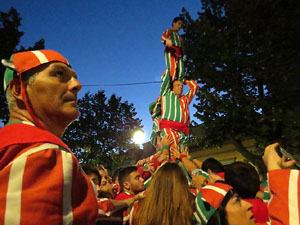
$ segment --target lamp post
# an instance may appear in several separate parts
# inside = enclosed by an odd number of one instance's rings
[[[140,145],[144,142],[145,138],[145,135],[143,131],[141,130],[139,130],[135,132],[133,136],[133,141],[136,145]]]

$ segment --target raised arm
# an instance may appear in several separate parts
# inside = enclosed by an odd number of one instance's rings
[[[193,80],[184,80],[184,84],[188,85],[189,89],[187,93],[185,95],[187,99],[188,103],[189,104],[190,104],[197,91],[199,87],[199,85]]]
[[[299,186],[300,182],[299,175],[299,170],[295,170],[285,169],[291,166],[297,162],[293,161],[286,161],[284,157],[280,158],[275,149],[280,145],[276,143],[266,147],[263,158],[264,162],[268,169],[269,186],[271,195],[271,199],[268,206],[269,214],[271,221],[271,225],[290,225],[299,223],[300,197]]]
[[[169,30],[170,29],[166,30],[163,34],[161,38],[161,42],[167,47],[171,47],[172,45],[172,41],[170,39],[170,35],[171,31]]]

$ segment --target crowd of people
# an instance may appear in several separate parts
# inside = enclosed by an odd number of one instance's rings
[[[188,106],[197,88],[194,81],[184,81],[190,88],[188,94],[181,96],[183,82],[177,79],[172,66],[164,73],[162,86],[173,84],[166,92],[162,91],[160,98],[150,110],[153,116],[160,106],[160,129],[155,131],[155,143],[157,153],[147,158],[140,160],[134,165],[118,168],[112,175],[101,165],[80,165],[77,159],[69,148],[60,138],[69,124],[79,116],[77,105],[77,95],[81,88],[77,75],[68,62],[61,54],[51,50],[38,50],[15,53],[9,60],[1,60],[6,69],[4,76],[4,87],[10,113],[9,122],[0,131],[0,224],[18,224],[22,225],[33,224],[76,224],[89,225],[100,224],[169,225],[173,224],[188,225],[195,224],[224,225],[272,224],[295,225],[300,223],[299,208],[299,170],[291,169],[296,162],[279,156],[276,150],[279,146],[278,142],[265,147],[263,160],[268,170],[267,186],[261,181],[256,170],[250,163],[236,162],[225,167],[215,159],[211,158],[201,161],[190,156],[186,141],[187,127],[189,120]],[[176,104],[167,104],[167,99],[175,99],[184,110],[179,111],[186,117],[175,115],[171,116],[170,112],[176,110]],[[173,53],[177,57],[173,66],[180,66],[180,50],[176,49],[166,58],[172,61]],[[172,22],[176,29],[181,27],[181,19]],[[167,48],[170,44],[168,37],[163,40]],[[166,84],[165,79],[169,80]]]

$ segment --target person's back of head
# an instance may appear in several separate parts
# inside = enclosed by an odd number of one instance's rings
[[[181,168],[175,163],[166,163],[160,168],[158,170],[151,181],[149,188],[147,190],[147,194],[144,199],[139,202],[139,206],[134,218],[134,224],[141,225],[151,224],[155,225],[162,224],[166,225],[173,224],[191,224],[194,205],[194,198],[189,190],[187,178]]]
[[[209,158],[205,160],[204,160],[202,164],[202,168],[200,168],[206,172],[210,172],[210,171],[214,173],[219,173],[224,172],[224,166],[217,160],[213,158]]]
[[[90,165],[86,164],[82,164],[81,166],[86,175],[92,180],[95,184],[96,185],[100,186],[101,182],[101,177],[97,169],[94,167]]]
[[[115,184],[119,184],[119,175],[120,171],[124,168],[122,167],[117,168],[115,171],[114,171],[112,176],[112,180]]]
[[[253,166],[248,163],[240,162],[235,162],[225,167],[225,182],[233,187],[238,194],[244,199],[251,199],[255,198],[257,191],[258,193],[260,183],[259,176],[256,170]]]

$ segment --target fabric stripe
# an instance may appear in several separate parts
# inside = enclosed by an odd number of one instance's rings
[[[31,149],[23,153],[15,159],[9,163],[6,167],[10,166],[12,164],[17,160],[20,160],[25,157],[29,157],[28,156],[37,152],[52,148],[53,149],[59,148],[59,146],[58,145],[46,143],[47,144],[38,145],[40,146]]]
[[[171,97],[172,95],[172,102],[176,104],[173,104],[173,108],[174,106],[173,110],[170,110],[174,112],[175,113],[171,116],[173,117],[168,120],[172,121],[178,121],[178,114],[177,116],[178,112],[178,108],[180,111],[180,103],[178,107],[178,100],[177,95],[176,97],[174,93],[174,96],[172,93]]]
[[[21,214],[21,198],[22,190],[23,176],[27,158],[28,157],[24,158],[18,160],[18,163],[13,163],[11,168],[9,177],[7,194],[6,199],[5,221],[4,225],[19,224],[20,224]]]
[[[110,211],[106,212],[103,210],[99,208],[98,210],[98,214],[109,216],[111,216],[112,212]]]
[[[201,225],[202,224],[201,221],[200,217],[198,216],[196,212],[194,212],[193,215],[194,219],[198,222],[196,223]]]
[[[213,190],[217,192],[218,192],[218,193],[223,195],[224,196],[228,193],[224,190],[220,188],[214,186],[208,185],[202,188],[203,189]]]
[[[289,212],[290,213],[289,220],[289,224],[292,225],[299,225],[299,215],[298,196],[298,183],[299,171],[297,170],[291,170],[289,180],[288,202]]]
[[[205,223],[205,225],[208,221],[204,213],[203,213],[201,208],[200,205],[201,204],[203,200],[200,199],[200,195],[199,198],[197,195],[196,204],[196,209],[197,215],[198,213],[202,221],[206,222]]]
[[[46,56],[40,51],[31,51],[38,59],[42,65],[43,64],[49,62]]]
[[[5,220],[5,224],[10,225],[12,224],[12,220],[15,224],[20,224],[21,208],[21,198],[23,178],[24,171],[27,159],[28,156],[37,152],[42,151],[46,149],[53,148],[58,148],[58,145],[50,144],[47,143],[31,149],[30,150],[25,152],[9,163],[6,167],[12,165],[11,168],[9,177],[7,194],[6,201]]]
[[[165,99],[168,100],[168,103],[166,103],[167,106],[167,104],[171,107],[165,108],[169,110],[168,113],[167,119],[168,118],[170,118],[172,106],[172,102],[170,97]]]
[[[181,122],[186,123],[186,119],[185,119],[186,117],[185,112],[186,114],[186,110],[184,110],[184,104],[185,106],[184,99],[185,98],[181,98],[179,99],[180,105],[180,114],[179,121],[177,122]],[[188,109],[188,107],[185,108]]]
[[[64,181],[63,194],[64,198],[63,199],[63,224],[66,225],[72,225],[73,223],[72,201],[71,195],[72,191],[72,172],[73,168],[72,167],[73,165],[72,156],[71,154],[64,151],[61,151],[62,156],[63,172]]]

